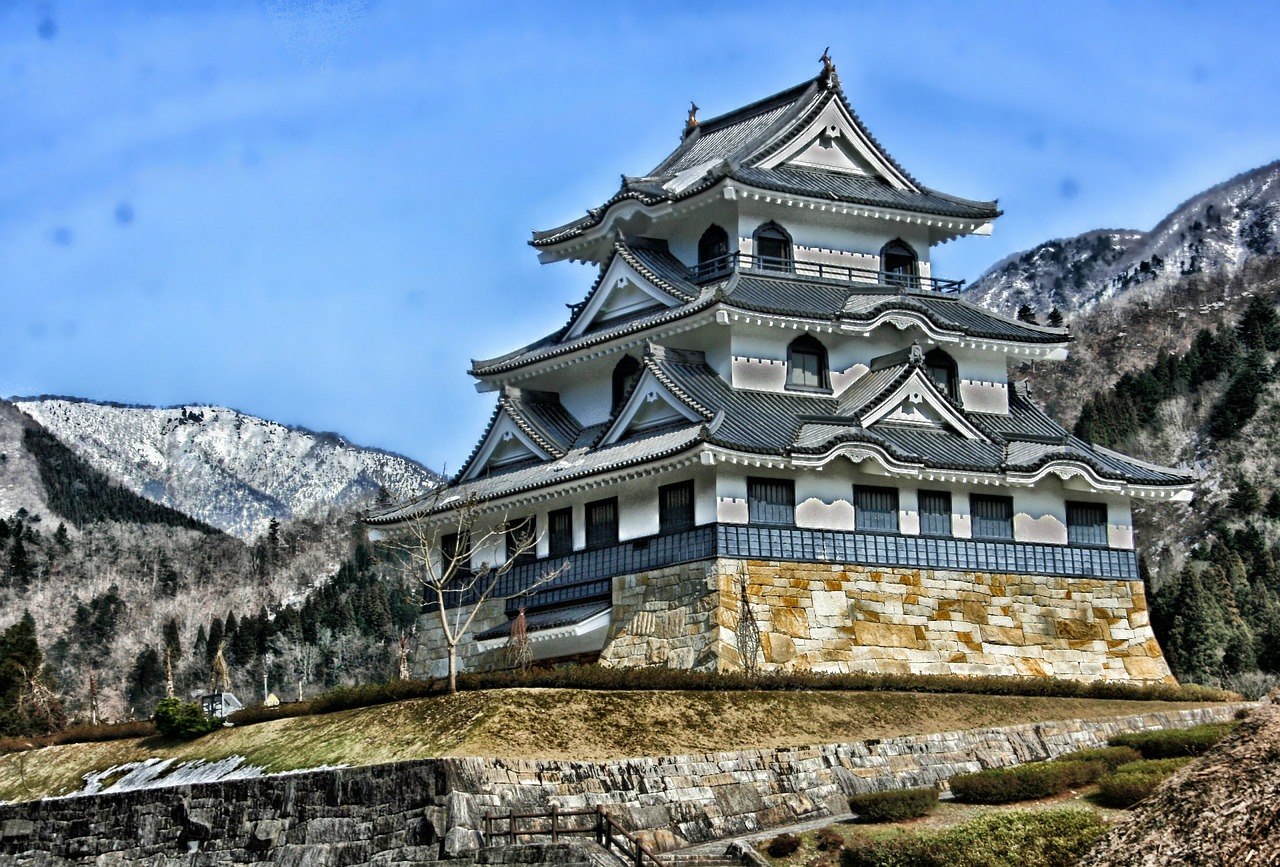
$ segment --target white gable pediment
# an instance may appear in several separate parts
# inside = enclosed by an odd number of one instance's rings
[[[862,416],[862,425],[869,428],[880,422],[885,422],[938,430],[949,430],[967,439],[984,441],[988,439],[952,405],[939,394],[936,387],[923,370],[917,368],[907,380]]]
[[[646,369],[615,421],[601,441],[601,445],[607,445],[633,435],[675,424],[704,421],[703,417],[670,392],[650,371]]]
[[[543,461],[549,460],[551,456],[530,439],[518,426],[504,408],[492,426],[465,476],[468,481],[485,473],[498,470],[516,463],[532,459]]]
[[[620,256],[615,256],[609,266],[596,291],[582,309],[566,334],[567,339],[577,337],[597,323],[634,314],[649,308],[676,307],[680,302],[648,281]]]
[[[839,100],[833,98],[821,113],[793,139],[790,144],[761,163],[761,167],[770,169],[790,165],[805,168],[813,168],[882,179],[895,189],[910,189],[913,185],[889,161],[858,127]]]

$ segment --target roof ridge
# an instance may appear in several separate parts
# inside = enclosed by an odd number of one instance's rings
[[[517,427],[528,436],[541,448],[556,459],[561,458],[567,453],[566,449],[555,443],[545,430],[540,430],[540,425],[531,420],[520,405],[521,397],[521,389],[510,386],[504,386],[499,400],[500,405],[507,413]]]
[[[796,101],[812,87],[820,83],[822,76],[820,75],[747,104],[699,122],[696,130],[703,132],[712,132],[731,124],[763,113],[786,103]]]

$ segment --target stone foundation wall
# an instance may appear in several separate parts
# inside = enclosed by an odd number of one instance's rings
[[[657,666],[696,670],[718,670],[721,666],[717,649],[718,633],[717,613],[722,603],[718,588],[721,583],[714,561],[671,567],[615,578],[612,592],[613,618],[599,664],[618,667]]]
[[[939,783],[958,773],[1054,757],[1079,748],[1098,746],[1115,733],[1229,720],[1236,704],[1102,720],[1068,721],[829,745],[596,762],[477,759],[435,759],[100,795],[64,798],[0,806],[0,863],[43,867],[57,864],[180,867],[252,862],[323,867],[428,863],[447,856],[462,867],[475,863],[516,863],[521,856],[481,852],[484,814],[604,806],[655,848],[664,850],[847,811],[848,794]],[[564,862],[580,863],[585,859],[561,851]]]
[[[484,602],[463,639],[458,644],[458,671],[464,671],[503,667],[502,649],[480,652],[474,637],[508,621],[505,611],[505,599],[489,599]],[[413,652],[412,666],[415,677],[446,677],[448,672],[448,648],[440,622],[439,612],[433,605],[427,609],[419,619],[419,636]],[[464,606],[460,616],[465,620],[476,606]],[[451,621],[458,614],[451,610],[448,614]]]
[[[735,632],[742,618],[740,586],[745,577],[749,607],[761,633],[761,665],[764,670],[869,671],[895,673],[1046,676],[1082,679],[1173,681],[1152,631],[1142,582],[776,561],[745,561],[717,560],[719,610],[717,644],[721,671],[741,668]]]
[[[1151,629],[1142,582],[1113,580],[723,558],[616,577],[612,585],[613,619],[599,663],[619,667],[656,666],[708,671],[741,670],[737,632],[743,617],[742,588],[761,637],[757,667],[764,671],[790,670],[1053,677],[1172,682],[1173,678]],[[489,601],[459,648],[460,670],[500,666],[502,649],[478,653],[472,636],[506,621],[501,601]],[[423,616],[415,672],[443,676],[447,653],[435,612]]]

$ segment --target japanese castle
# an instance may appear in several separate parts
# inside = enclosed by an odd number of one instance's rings
[[[441,495],[367,518],[375,533],[388,534],[408,520],[439,524],[440,545],[458,551],[450,505],[478,501],[482,523],[534,528],[537,550],[520,553],[512,532],[471,559],[475,568],[521,554],[458,651],[463,670],[498,666],[521,609],[533,659],[722,671],[783,669],[1041,676],[1148,681],[1172,679],[1148,623],[1130,513],[1131,500],[1189,500],[1192,477],[1079,440],[1044,413],[1007,377],[1009,364],[1065,359],[1070,339],[1065,330],[1011,320],[963,301],[960,283],[933,275],[930,248],[963,236],[990,234],[997,203],[959,198],[920,184],[870,133],[846,99],[834,67],[826,56],[817,78],[718,117],[700,121],[693,106],[675,151],[579,219],[532,236],[543,263],[576,260],[598,266],[598,276],[561,329],[503,356],[474,361],[470,373],[497,404],[477,447]],[[424,613],[417,664],[420,674],[444,671],[438,617]],[[521,596],[542,575],[567,562],[557,579]]]

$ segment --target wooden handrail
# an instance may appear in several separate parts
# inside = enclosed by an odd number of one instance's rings
[[[867,285],[891,286],[901,291],[924,289],[941,292],[959,292],[963,287],[965,280],[952,280],[851,266],[784,258],[765,257],[737,251],[694,265],[690,270],[693,281],[698,282],[724,277],[735,271],[763,272]]]
[[[550,810],[542,812],[517,813],[510,809],[506,814],[486,814],[483,819],[486,840],[505,839],[509,845],[516,845],[521,837],[550,836],[552,842],[557,844],[561,835],[591,835],[610,853],[615,846],[627,861],[641,867],[666,867],[656,854],[637,837],[621,825],[600,806],[593,809],[571,810],[563,811],[554,806]],[[587,826],[577,824],[561,825],[560,819],[592,815],[596,821]],[[518,828],[518,823],[523,820],[550,820],[535,827]],[[504,821],[506,826],[504,831],[499,827]]]

